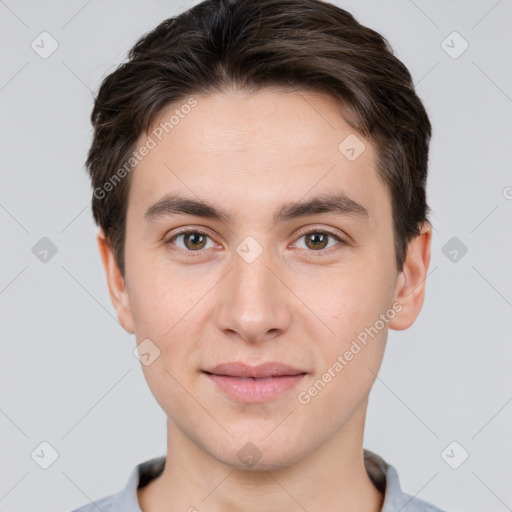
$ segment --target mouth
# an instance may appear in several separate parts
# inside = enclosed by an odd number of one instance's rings
[[[227,363],[223,363],[207,370],[202,370],[206,373],[231,377],[248,378],[260,379],[270,377],[294,376],[307,373],[306,371],[297,368],[293,366],[277,362],[269,362],[254,366],[241,362],[229,362]]]
[[[252,366],[239,362],[224,363],[208,370],[202,371],[209,379],[215,383],[217,388],[224,392],[228,396],[237,401],[249,403],[262,403],[274,399],[294,387],[306,376],[307,372],[286,364],[273,362],[256,366]]]

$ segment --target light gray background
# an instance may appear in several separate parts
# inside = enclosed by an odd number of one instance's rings
[[[93,94],[104,76],[115,69],[138,38],[161,21],[197,3],[165,1],[26,1],[0,0],[0,101],[1,109],[0,264],[0,310],[2,329],[0,368],[0,511],[66,511],[122,489],[135,464],[166,452],[165,417],[148,389],[138,360],[132,355],[136,340],[118,325],[111,305],[95,239],[96,230],[90,210],[91,189],[83,165],[91,139],[89,119]],[[512,509],[512,395],[510,322],[512,318],[511,234],[512,206],[511,138],[512,90],[512,1],[351,0],[335,2],[353,13],[359,21],[383,34],[410,70],[433,123],[428,196],[435,231],[424,307],[416,323],[407,331],[390,331],[387,353],[370,398],[364,446],[378,453],[397,468],[403,489],[450,511],[501,512]],[[58,451],[58,459],[47,469],[42,469],[30,455],[45,440]],[[458,469],[451,469],[440,454],[454,440],[470,454]],[[48,31],[60,47],[44,60],[30,46],[42,31]],[[455,30],[469,43],[469,48],[456,59],[448,55],[440,44]],[[31,248],[45,235],[58,247],[58,252],[45,264],[35,257]],[[454,235],[468,247],[468,253],[454,263],[441,250]]]

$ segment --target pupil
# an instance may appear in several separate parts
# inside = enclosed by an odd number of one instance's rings
[[[324,234],[319,233],[315,233],[315,234],[310,235],[309,240],[314,239],[317,241],[312,243],[313,247],[313,248],[324,247],[325,247],[325,240],[327,240],[327,236]],[[324,240],[320,240],[320,245],[317,243],[318,241],[317,237],[320,237]]]
[[[195,240],[195,237],[199,237],[197,238],[201,239],[203,238],[203,235],[198,233],[191,233],[186,235],[186,239],[190,241],[191,240],[192,240],[191,245],[196,248],[198,247],[196,247],[198,244],[201,245],[201,240],[199,241]]]

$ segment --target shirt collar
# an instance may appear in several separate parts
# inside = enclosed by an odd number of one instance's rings
[[[381,457],[374,452],[364,449],[363,451],[365,467],[370,478],[374,484],[384,495],[384,500],[381,512],[411,512],[428,510],[434,512],[440,510],[419,499],[404,493],[401,488],[397,471]],[[127,483],[123,490],[113,496],[112,505],[112,510],[127,512],[142,512],[138,501],[137,488],[142,487],[161,474],[164,470],[166,457],[160,456],[148,460],[139,464],[132,470]]]

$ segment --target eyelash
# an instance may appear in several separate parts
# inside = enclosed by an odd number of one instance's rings
[[[297,241],[305,236],[313,234],[318,234],[327,235],[333,238],[341,245],[349,245],[346,241],[337,235],[329,231],[318,229],[314,229],[302,233],[298,235]],[[192,233],[204,235],[212,240],[212,238],[206,233],[194,228],[187,228],[180,231],[164,242],[166,246],[174,245],[172,242],[180,236]],[[176,251],[186,253],[186,257],[195,257],[204,252],[205,250],[203,249],[195,251],[178,248],[172,248]],[[322,249],[317,251],[311,250],[306,250],[311,253],[319,253],[319,256],[326,252],[331,250],[332,248],[328,249]],[[192,254],[197,253],[199,254]]]

